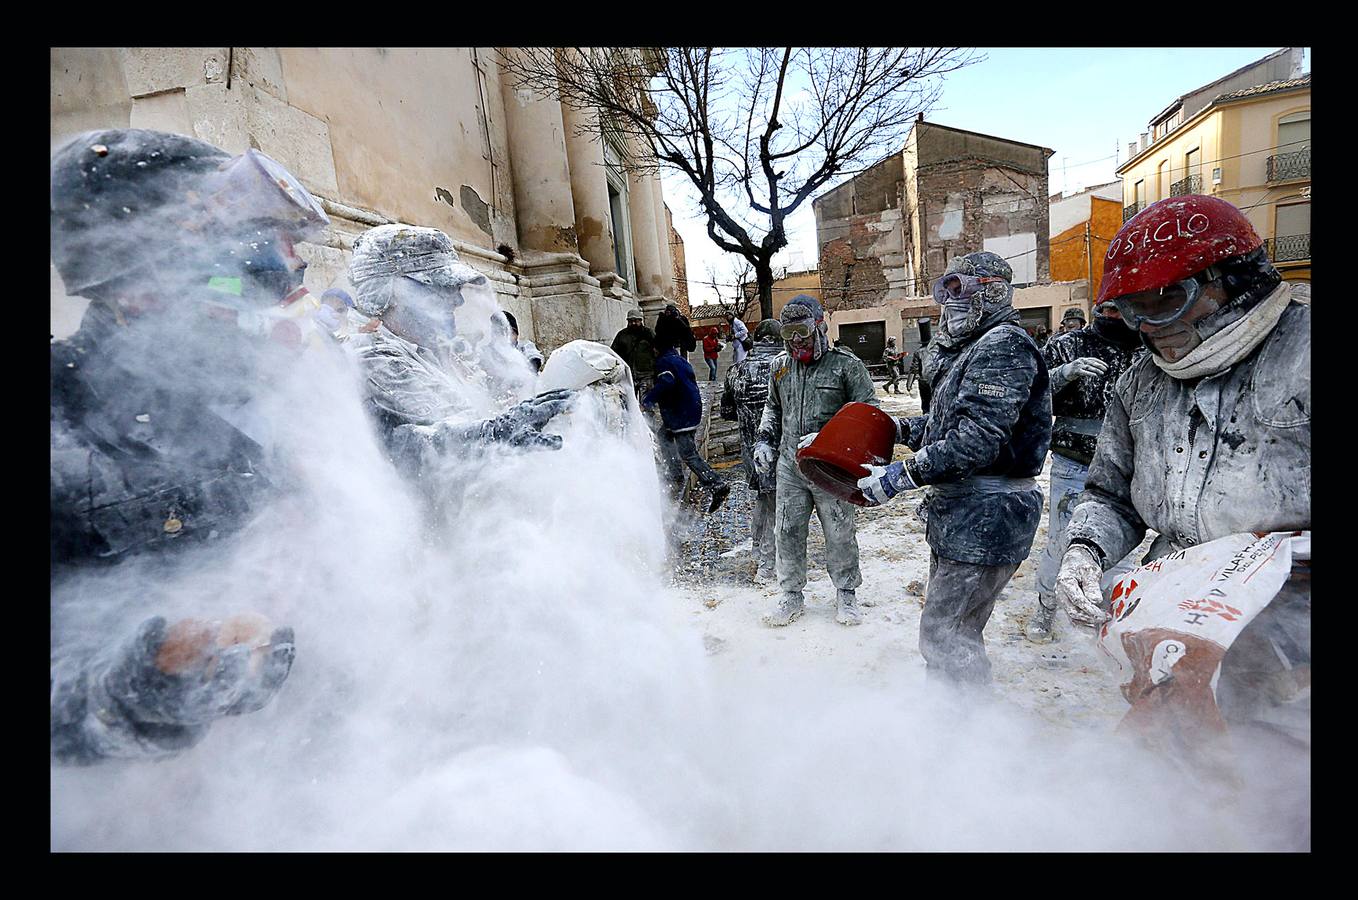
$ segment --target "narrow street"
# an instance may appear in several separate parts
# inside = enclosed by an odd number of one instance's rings
[[[823,534],[814,516],[811,523],[808,552],[810,579],[805,592],[808,612],[786,629],[771,629],[761,624],[760,615],[778,599],[777,585],[754,585],[749,525],[751,498],[740,463],[726,469],[733,493],[721,510],[696,522],[676,561],[676,601],[689,608],[691,624],[701,633],[715,665],[725,678],[739,679],[748,667],[783,663],[850,679],[864,679],[882,684],[924,679],[924,663],[918,648],[918,627],[930,557],[922,523],[915,513],[922,499],[917,495],[901,498],[879,509],[860,509],[858,538],[864,582],[857,593],[864,608],[862,625],[848,628],[834,622],[834,589],[825,570]],[[1128,709],[1109,671],[1098,656],[1090,633],[1078,632],[1060,615],[1056,642],[1038,646],[1023,639],[1022,629],[1035,601],[1035,573],[1046,539],[1046,513],[1030,554],[1002,594],[985,633],[998,699],[1054,723],[1103,731],[1111,729]],[[887,395],[877,388],[883,409],[893,415],[918,415],[921,411],[918,395]],[[1048,467],[1037,481],[1048,492]],[[909,449],[897,447],[898,459],[910,456]]]

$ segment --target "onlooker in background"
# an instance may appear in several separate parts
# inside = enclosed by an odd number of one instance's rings
[[[684,466],[688,466],[698,477],[701,484],[712,492],[708,512],[715,511],[729,495],[730,488],[699,454],[695,442],[695,433],[701,421],[703,404],[692,366],[679,353],[677,347],[670,346],[657,358],[655,384],[641,400],[644,409],[659,405],[663,424],[657,435],[662,456],[666,463],[672,498],[677,503],[682,497],[685,479]]]
[[[1060,324],[1060,334],[1064,334],[1079,330],[1086,326],[1086,320],[1082,311],[1077,308],[1070,308],[1065,313]]]
[[[654,383],[656,358],[659,354],[656,335],[652,330],[644,325],[643,315],[640,309],[634,308],[627,313],[627,326],[616,334],[611,346],[612,351],[624,360],[631,370],[635,390],[639,401],[650,390]]]
[[[903,374],[905,353],[897,349],[895,336],[891,336],[886,339],[886,345],[883,352],[882,361],[887,366],[887,381],[883,388],[885,392],[890,393],[893,386],[898,396],[901,392],[900,383]]]
[[[1040,349],[1044,349],[1050,339],[1051,335],[1050,331],[1046,325],[1039,325],[1035,328],[1033,336],[1035,342]]]
[[[688,319],[681,314],[675,304],[669,302],[658,317],[655,328],[656,350],[658,356],[671,347],[677,348],[681,356],[685,357],[696,349],[697,343]]]
[[[703,337],[703,348],[704,358],[709,371],[709,381],[717,381],[718,365],[718,356],[723,345],[719,340],[714,329]]]
[[[509,311],[502,311],[510,326],[510,336],[512,345],[528,360],[535,373],[540,372],[545,358],[532,341],[521,341],[516,319]]]
[[[763,585],[775,577],[775,535],[774,530],[776,474],[773,470],[761,473],[755,469],[753,456],[759,423],[768,394],[770,378],[774,363],[782,350],[781,325],[776,319],[765,319],[755,329],[753,349],[747,357],[729,368],[721,401],[721,414],[724,419],[740,422],[741,454],[749,487],[756,494],[752,514],[752,543],[757,565],[755,580]]]
[[[752,349],[754,343],[744,322],[734,315],[728,315],[728,325],[730,329],[730,338],[732,343],[733,357],[733,363],[740,363]]]
[[[805,294],[794,297],[781,311],[782,336],[787,352],[776,357],[753,456],[760,474],[776,472],[776,565],[782,597],[776,607],[762,618],[768,626],[786,626],[804,612],[803,590],[807,581],[807,530],[813,508],[820,519],[826,543],[826,565],[837,594],[836,622],[856,626],[861,620],[855,591],[862,583],[856,534],[856,512],[854,504],[838,498],[807,480],[796,465],[796,451],[812,442],[820,430],[845,404],[855,401],[879,405],[870,374],[860,359],[847,349],[830,348],[823,308],[817,299]]]
[[[872,467],[858,485],[867,498],[880,504],[901,493],[929,485],[926,539],[931,549],[929,578],[920,625],[920,647],[930,675],[958,683],[989,684],[990,670],[982,633],[1002,589],[1029,553],[1040,519],[1044,499],[1035,479],[1042,469],[1051,436],[1051,399],[1045,362],[1013,309],[1012,267],[994,252],[981,251],[954,258],[934,287],[934,296],[943,310],[943,323],[924,371],[933,381],[936,402],[928,415],[898,420],[898,440],[917,451],[911,460]]]
[[[1025,629],[1025,637],[1040,644],[1052,639],[1057,600],[1055,590],[1057,572],[1066,549],[1065,530],[1084,486],[1105,412],[1116,381],[1142,347],[1139,335],[1123,324],[1120,314],[1110,301],[1096,306],[1093,325],[1053,337],[1043,352],[1050,374],[1054,422],[1051,448],[1048,541],[1037,572],[1038,604]],[[1120,574],[1136,566],[1133,559],[1125,558],[1106,573],[1103,579],[1109,588]]]

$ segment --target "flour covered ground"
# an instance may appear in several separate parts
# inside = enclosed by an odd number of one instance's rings
[[[688,557],[680,571],[678,602],[688,605],[692,626],[700,630],[721,676],[738,679],[746,668],[780,661],[867,683],[885,684],[899,678],[923,683],[924,663],[918,648],[919,622],[928,574],[929,550],[917,512],[922,494],[909,493],[879,508],[858,511],[858,534],[863,582],[857,593],[864,608],[862,625],[848,628],[834,622],[835,592],[825,568],[823,535],[813,516],[810,535],[807,613],[783,630],[764,627],[759,618],[780,596],[775,583],[762,588],[750,582],[755,568],[748,535],[749,496],[739,464],[727,471],[735,485],[729,505],[697,527],[685,548]],[[1021,633],[1036,600],[1035,572],[1047,539],[1046,509],[1030,554],[1001,595],[984,634],[999,700],[1061,726],[1110,730],[1126,711],[1126,704],[1094,646],[1092,632],[1076,629],[1058,613],[1058,640],[1041,646],[1025,641]],[[921,414],[918,396],[886,394],[877,386],[883,410],[896,417]],[[1051,457],[1037,480],[1046,497]],[[908,458],[912,451],[898,446],[896,458]]]
[[[129,572],[65,589],[76,608],[103,613],[107,633],[122,633],[145,615],[142,594],[158,585],[157,609],[208,616],[233,597],[250,596],[270,617],[296,627],[299,657],[288,683],[268,709],[218,722],[200,744],[170,759],[51,768],[51,845],[58,850],[1287,850],[1309,845],[1309,756],[1289,773],[1274,760],[1240,756],[1220,778],[1185,772],[1113,732],[1126,706],[1086,635],[1066,624],[1056,644],[1030,645],[1019,634],[1033,602],[1034,554],[1005,591],[986,632],[996,685],[988,696],[962,695],[925,681],[917,634],[928,556],[913,497],[859,513],[864,624],[850,629],[835,623],[819,525],[812,524],[807,613],[785,630],[759,624],[777,593],[750,583],[749,495],[735,466],[729,503],[711,517],[689,511],[684,540],[664,557],[662,494],[647,447],[609,439],[604,424],[583,413],[566,423],[563,448],[551,454],[508,454],[470,468],[455,522],[435,540],[410,540],[417,507],[382,467],[358,404],[349,403],[344,436],[302,420],[294,436],[317,484],[310,507],[277,513],[304,517],[313,539],[298,548],[266,531],[167,580]],[[898,415],[918,411],[915,398],[892,396],[883,405]],[[331,416],[334,404],[296,407]]]

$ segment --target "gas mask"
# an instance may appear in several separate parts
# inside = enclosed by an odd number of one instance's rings
[[[980,324],[988,306],[993,308],[1005,304],[1012,296],[1012,289],[1004,278],[951,273],[940,278],[933,284],[933,296],[942,308],[942,317],[945,330],[955,339],[963,339],[972,333]]]

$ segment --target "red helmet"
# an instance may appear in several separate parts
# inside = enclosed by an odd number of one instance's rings
[[[1106,254],[1098,304],[1122,296],[1161,288],[1184,280],[1223,260],[1253,251],[1263,243],[1244,214],[1232,204],[1212,197],[1197,195],[1186,195],[1155,202],[1126,222],[1113,239]]]

